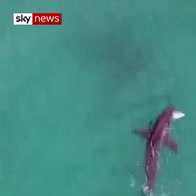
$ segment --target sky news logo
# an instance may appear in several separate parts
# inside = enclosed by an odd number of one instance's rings
[[[16,25],[61,25],[62,23],[62,14],[60,13],[14,13],[13,16],[13,24]]]

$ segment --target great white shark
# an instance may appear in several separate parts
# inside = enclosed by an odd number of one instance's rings
[[[169,105],[157,118],[152,128],[146,129],[142,129],[134,130],[134,132],[147,140],[145,155],[145,165],[146,179],[146,183],[143,187],[143,192],[144,194],[152,196],[154,193],[155,184],[156,180],[157,172],[159,164],[159,160],[160,152],[161,147],[165,146],[172,150],[172,151],[177,152],[178,148],[178,144],[177,143],[173,138],[169,136],[170,127],[172,120],[181,118],[185,116],[185,114],[179,111],[176,111],[173,105]]]

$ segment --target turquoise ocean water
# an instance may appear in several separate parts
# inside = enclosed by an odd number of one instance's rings
[[[158,0],[154,1],[136,0],[100,0],[30,1],[26,0],[12,1],[0,0],[0,156],[0,196],[140,196],[141,187],[145,179],[143,167],[143,159],[145,144],[140,138],[132,134],[133,129],[147,126],[169,103],[173,103],[177,108],[185,113],[187,117],[173,123],[171,133],[179,143],[179,153],[176,155],[163,148],[160,164],[159,176],[157,180],[156,196],[196,196],[195,182],[196,172],[196,151],[195,147],[196,135],[194,127],[196,112],[196,82],[195,78],[196,68],[196,27],[195,23],[196,13],[196,1]],[[63,26],[13,26],[12,16],[13,12],[63,12]]]

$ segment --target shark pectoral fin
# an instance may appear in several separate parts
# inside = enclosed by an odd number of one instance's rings
[[[176,141],[172,138],[168,137],[165,144],[168,148],[175,152],[179,151],[178,150],[178,145]]]
[[[134,133],[140,135],[142,138],[147,139],[149,137],[150,131],[149,129],[137,129],[139,130],[134,130]]]

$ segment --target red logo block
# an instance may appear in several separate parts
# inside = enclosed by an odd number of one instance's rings
[[[32,13],[32,24],[35,25],[61,25],[62,23],[62,14],[60,13]]]

